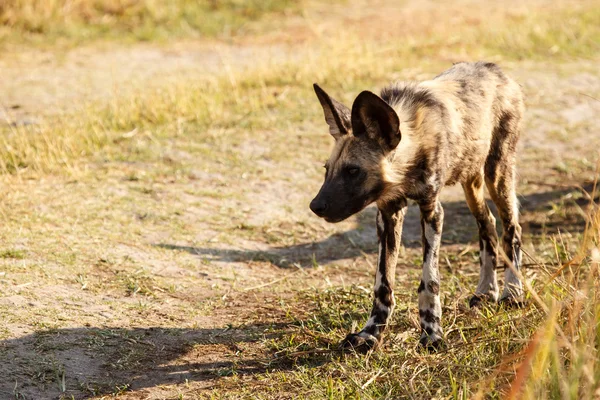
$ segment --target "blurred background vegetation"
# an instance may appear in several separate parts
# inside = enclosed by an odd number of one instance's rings
[[[176,0],[170,1],[158,0],[0,0],[0,35],[5,41],[7,36],[33,40],[37,37],[43,36],[45,40],[63,37],[81,40],[125,37],[136,40],[151,40],[190,37],[194,38],[236,35],[243,33],[244,26],[251,21],[257,21],[265,18],[298,13],[302,10],[302,1],[282,0]]]

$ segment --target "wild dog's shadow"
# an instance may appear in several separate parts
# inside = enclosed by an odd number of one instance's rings
[[[373,254],[377,252],[377,239],[375,225],[376,207],[369,207],[358,216],[356,227],[351,230],[333,235],[321,241],[281,247],[273,247],[265,251],[205,248],[161,243],[156,246],[168,249],[184,251],[212,260],[230,262],[267,261],[281,267],[287,267],[293,264],[305,266],[309,266],[314,262],[325,263],[343,259],[350,259],[365,254]],[[521,204],[521,223],[525,235],[553,234],[559,232],[582,232],[585,227],[585,221],[578,212],[567,212],[568,207],[572,210],[573,206],[584,207],[591,201],[581,194],[581,189],[570,187],[557,190],[535,193],[518,197]],[[443,202],[444,212],[444,225],[442,244],[460,244],[477,243],[477,225],[465,201]],[[417,206],[410,205],[405,219],[402,238],[403,245],[408,248],[417,248],[421,246],[421,234],[419,210]],[[500,222],[495,205],[488,199],[488,205]],[[592,192],[592,184],[586,184],[581,187],[586,192]],[[501,227],[498,221],[499,235]]]
[[[3,378],[0,382],[0,398],[39,399],[73,398],[78,399],[158,386],[189,382],[201,382],[201,388],[209,389],[223,377],[234,375],[240,376],[265,372],[285,371],[301,365],[315,368],[331,359],[331,354],[319,352],[298,358],[278,357],[252,350],[252,344],[286,335],[293,327],[286,323],[256,323],[235,328],[219,329],[134,328],[80,328],[48,330],[14,339],[0,341],[0,370]]]

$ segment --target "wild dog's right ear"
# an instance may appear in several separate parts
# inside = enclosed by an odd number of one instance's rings
[[[400,124],[398,115],[392,107],[377,95],[368,91],[363,91],[358,95],[353,104],[351,118],[354,135],[360,135],[365,134],[370,138],[379,142],[383,149],[390,151],[394,150],[398,145],[401,139]]]
[[[316,94],[323,109],[326,122],[329,126],[330,134],[337,140],[342,136],[349,133],[351,129],[351,112],[349,108],[332,98],[322,89],[315,83],[313,86]]]

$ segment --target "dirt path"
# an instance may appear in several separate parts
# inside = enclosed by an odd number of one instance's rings
[[[261,45],[245,46],[195,42],[183,42],[162,46],[158,45],[114,46],[107,44],[98,44],[64,51],[22,50],[9,51],[0,58],[1,82],[0,119],[16,123],[32,123],[49,114],[60,114],[86,105],[110,100],[121,95],[157,87],[180,80],[182,76],[197,77],[209,75],[221,75],[231,68],[239,69],[251,65],[256,59],[267,60],[280,59],[287,56],[285,48],[279,45]]]

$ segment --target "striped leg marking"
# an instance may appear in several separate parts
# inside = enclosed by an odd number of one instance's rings
[[[370,317],[364,327],[360,332],[349,334],[342,343],[343,348],[351,348],[358,351],[367,351],[376,347],[379,343],[391,317],[395,306],[393,291],[396,264],[401,241],[402,225],[407,205],[406,200],[402,200],[384,210],[379,210],[377,216],[377,230],[379,242],[379,250],[374,289],[374,300]]]
[[[463,184],[466,200],[470,210],[475,218],[479,229],[480,263],[480,274],[479,281],[474,296],[469,300],[470,307],[475,307],[480,305],[482,301],[488,301],[497,302],[499,291],[497,281],[498,239],[496,231],[496,221],[485,201],[484,192],[484,172],[482,172]]]
[[[420,341],[421,345],[429,349],[436,349],[441,345],[443,337],[443,332],[441,326],[441,305],[439,292],[440,282],[438,263],[439,247],[440,247],[443,222],[443,211],[441,203],[437,202],[431,207],[425,207],[421,206],[421,219],[423,250],[423,265],[422,278],[418,290],[418,302],[419,308],[420,324],[422,331]]]
[[[505,266],[505,270],[504,289],[499,302],[518,307],[522,306],[523,285],[515,271],[520,271],[521,267],[521,227],[519,224],[519,218],[518,201],[515,192],[515,172],[514,165],[510,165],[500,171],[501,178],[495,180],[486,176],[486,183],[493,200],[497,207],[502,221],[503,229],[502,250],[499,255],[501,257],[500,264]]]
[[[506,222],[504,230],[503,246],[506,269],[505,270],[505,275],[504,290],[499,302],[512,306],[521,307],[523,304],[521,300],[523,293],[523,286],[521,281],[514,270],[520,271],[521,265],[521,226],[517,223]]]
[[[479,282],[477,286],[475,294],[471,299],[469,303],[470,307],[477,307],[483,301],[497,302],[499,293],[496,268],[498,256],[498,240],[495,228],[495,219],[491,213],[488,214],[489,219],[477,222],[479,227],[480,263],[480,273]]]

